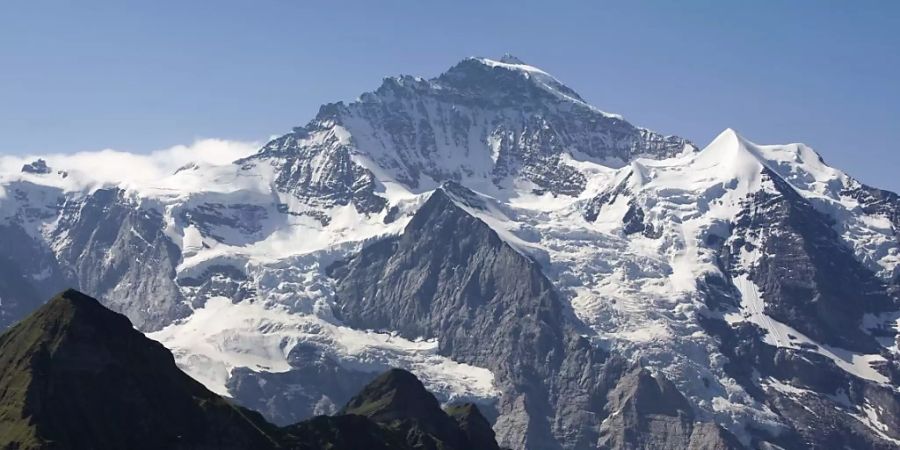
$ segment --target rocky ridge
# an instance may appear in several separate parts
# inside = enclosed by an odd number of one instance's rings
[[[502,444],[517,448],[631,448],[667,441],[716,446],[827,448],[834,441],[868,449],[897,446],[899,204],[897,195],[865,186],[826,163],[805,145],[759,146],[728,129],[701,151],[685,140],[651,132],[595,108],[549,74],[515,59],[469,58],[436,78],[394,77],[353,103],[325,105],[314,120],[230,165],[192,167],[150,184],[98,179],[47,160],[53,171],[0,170],[0,239],[16,251],[2,256],[0,318],[6,326],[37,306],[54,290],[70,284],[88,290],[173,350],[180,365],[215,392],[231,395],[284,426],[314,414],[334,413],[374,374],[396,365],[410,369],[443,401],[470,401],[486,412]],[[646,414],[630,400],[628,385],[655,386],[632,371],[635,364],[670,382],[688,404]]]

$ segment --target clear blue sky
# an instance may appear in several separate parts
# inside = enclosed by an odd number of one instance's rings
[[[378,86],[382,77],[399,73],[433,77],[467,55],[500,56],[507,51],[550,72],[598,107],[624,115],[630,122],[666,133],[682,135],[704,145],[723,129],[731,126],[756,143],[809,142],[828,162],[873,185],[900,192],[900,1],[739,1],[577,2],[555,1],[379,1],[233,0],[199,1],[141,0],[75,1],[7,0],[0,2],[0,153],[66,152],[107,148],[142,152],[209,137],[258,141],[310,120],[322,102],[351,99]]]

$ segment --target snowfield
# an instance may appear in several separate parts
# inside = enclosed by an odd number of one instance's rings
[[[334,286],[325,269],[370,244],[400,234],[435,189],[444,189],[460,208],[489,225],[508,245],[540,264],[594,344],[664,373],[693,404],[701,420],[714,420],[748,443],[747,427],[777,430],[784,426],[775,411],[752,396],[725,371],[728,360],[701,321],[712,316],[731,324],[751,323],[764,330],[764,342],[775,347],[814,352],[827,358],[849,375],[897,390],[876,366],[886,361],[882,353],[858,353],[822,343],[769,316],[759,287],[745,274],[765,256],[758,247],[739,253],[729,275],[719,265],[722,243],[729,239],[733,224],[755,194],[777,191],[764,173],[773,173],[826,217],[854,258],[888,284],[900,271],[900,249],[893,223],[885,213],[865,208],[851,193],[862,185],[826,163],[810,148],[801,144],[758,146],[728,128],[702,150],[686,144],[625,161],[632,144],[618,134],[590,136],[584,142],[618,149],[616,154],[592,155],[572,146],[530,153],[526,132],[511,125],[523,120],[521,111],[502,103],[493,110],[476,104],[449,107],[434,97],[408,99],[390,90],[438,93],[448,89],[438,81],[399,76],[349,106],[341,123],[326,117],[282,142],[272,141],[255,154],[256,144],[207,141],[141,156],[112,151],[45,156],[49,173],[23,173],[21,168],[36,158],[0,157],[0,221],[15,223],[60,256],[75,239],[64,230],[63,211],[74,210],[101,188],[121,188],[124,203],[146,215],[161,217],[163,235],[180,252],[171,272],[187,313],[147,334],[173,351],[181,368],[218,394],[230,395],[228,384],[234,368],[276,373],[291,371],[290,351],[299,344],[310,345],[348,369],[374,373],[396,365],[411,370],[440,398],[491,401],[500,397],[492,371],[454,361],[438,353],[438,341],[426,339],[410,340],[382,330],[351,329],[335,317]],[[574,111],[620,126],[622,117],[595,109],[546,72],[515,60],[480,59],[481,64],[518,73],[555,99],[546,116]],[[456,126],[431,126],[435,146],[424,148],[409,136],[392,136],[372,118],[393,113],[383,105],[390,100],[403,105],[404,120],[422,127],[431,120]],[[727,312],[710,311],[699,285],[711,274],[730,280],[738,299]],[[853,412],[855,419],[890,440],[879,412],[871,406]],[[865,315],[865,329],[900,327],[900,316],[891,313]],[[805,390],[776,380],[760,379],[767,388],[794,396],[809,395]],[[150,236],[132,226],[127,232],[151,248]],[[882,341],[884,353],[900,354],[897,342]],[[50,277],[49,267],[27,274],[36,281]],[[311,157],[297,157],[292,148],[310,151]],[[583,180],[579,191],[566,183],[576,178]],[[371,208],[371,193],[385,207]],[[445,180],[469,189],[456,192]],[[546,174],[540,164],[557,164]]]

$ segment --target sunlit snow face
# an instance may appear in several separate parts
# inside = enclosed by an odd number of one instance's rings
[[[700,324],[700,315],[710,313],[697,293],[698,281],[708,274],[722,275],[711,237],[723,239],[750,195],[773,188],[761,174],[770,170],[835,223],[835,229],[861,262],[884,279],[896,272],[900,257],[889,218],[859,211],[859,202],[842,194],[857,182],[824,164],[812,150],[802,145],[757,146],[728,129],[701,151],[686,142],[622,124],[622,117],[598,111],[547,73],[514,59],[469,61],[510,72],[531,84],[551,105],[524,119],[521,107],[486,110],[481,102],[447,103],[445,88],[437,81],[408,77],[392,80],[394,92],[369,93],[349,106],[329,106],[328,116],[272,144],[276,152],[255,154],[256,144],[208,140],[142,155],[111,151],[46,156],[48,173],[21,173],[21,167],[35,159],[0,156],[0,218],[16,217],[20,211],[42,210],[22,223],[32,235],[46,240],[56,252],[71,244],[57,220],[60,199],[77,201],[101,186],[116,186],[125,190],[124,203],[138,211],[152,211],[163,218],[165,236],[181,251],[173,264],[176,280],[199,279],[224,267],[240,274],[240,280],[216,280],[238,284],[252,294],[236,302],[185,283],[179,285],[191,314],[151,335],[172,349],[183,368],[217,392],[225,394],[232,369],[240,367],[278,373],[291,370],[288,354],[297,344],[310,344],[346,366],[375,371],[396,365],[411,368],[439,395],[496,399],[495,377],[489,370],[455,362],[436,353],[438,343],[346,328],[332,315],[333,287],[324,270],[329,263],[354,254],[377,239],[398,235],[436,188],[447,189],[451,179],[463,188],[451,196],[458,207],[488,225],[504,242],[539,265],[581,321],[590,340],[629,358],[645,360],[672,377],[700,409],[724,423],[776,419],[726,375],[716,341]],[[856,354],[821,345],[765,314],[758,288],[744,276],[729,280],[739,291],[741,303],[723,315],[729,323],[749,322],[763,327],[767,344],[789,348],[812,344],[843,371],[878,383],[886,380],[868,364],[881,356]],[[544,116],[559,113],[570,126],[570,111],[587,114],[585,122],[624,127],[611,134],[605,128],[572,131],[579,138],[554,147],[564,135]],[[363,181],[372,181],[374,194],[384,201],[384,209],[363,212],[350,201],[328,202],[340,188],[355,195]],[[750,251],[737,255],[736,264],[751,268],[763,255]],[[323,189],[320,197],[296,195],[311,184]],[[634,146],[661,142],[658,152],[636,152]],[[584,213],[588,204],[602,198],[593,218]],[[278,186],[281,177],[300,186]],[[35,271],[31,278],[40,279],[47,272]],[[777,389],[797,389],[783,384],[772,384]],[[418,88],[430,94],[412,97]],[[640,226],[626,231],[628,220]],[[244,163],[231,163],[252,154]]]
[[[189,145],[181,145],[144,154],[113,150],[88,151],[68,154],[53,154],[37,156],[22,156],[0,155],[0,180],[10,180],[18,178],[32,179],[38,183],[59,186],[65,190],[78,191],[89,186],[104,185],[124,185],[139,188],[163,187],[188,190],[202,188],[199,184],[185,178],[186,185],[180,186],[173,178],[177,171],[196,172],[197,167],[224,165],[251,154],[259,148],[259,143],[209,139],[203,139]],[[39,158],[45,160],[51,172],[44,176],[32,177],[22,173],[21,168]]]

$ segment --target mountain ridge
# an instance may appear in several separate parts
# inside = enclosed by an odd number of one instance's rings
[[[3,282],[84,286],[174,350],[180,365],[217,392],[232,394],[285,424],[315,412],[334,412],[368,376],[394,366],[410,368],[443,400],[473,401],[489,415],[502,443],[519,449],[539,446],[522,430],[541,429],[540,448],[597,448],[603,417],[616,410],[608,396],[635,361],[670,380],[688,401],[697,422],[720,425],[747,447],[821,445],[834,441],[887,449],[897,441],[898,319],[900,283],[899,204],[896,195],[870,188],[828,165],[805,144],[758,145],[728,129],[702,150],[683,139],[658,135],[586,105],[550,75],[519,62],[469,58],[435,78],[394,77],[355,102],[325,105],[315,120],[265,144],[258,153],[225,165],[196,167],[147,184],[97,182],[48,159],[57,173],[0,172],[0,223],[22,250],[6,257],[22,273]],[[503,339],[471,339],[464,324],[433,319],[448,315],[430,306],[465,295],[405,299],[378,289],[384,312],[406,308],[412,321],[401,323],[358,305],[361,299],[341,290],[368,277],[346,280],[328,274],[335,261],[403,259],[404,251],[436,252],[425,245],[439,241],[437,230],[449,230],[447,250],[434,253],[435,265],[421,270],[425,281],[449,293],[485,290],[500,273],[483,264],[462,278],[466,264],[442,267],[455,243],[472,242],[467,257],[482,258],[504,244],[510,261],[529,261],[528,279],[538,279],[561,310],[546,335],[566,335],[570,323],[573,338],[560,348],[610,354],[617,365],[568,363],[551,377],[528,379],[526,368],[491,359]],[[24,292],[0,305],[8,317],[23,313],[6,305],[36,305],[35,295]],[[473,323],[490,324],[494,317],[482,306],[467,309]],[[426,216],[466,225],[467,234]],[[505,324],[496,333],[514,335],[516,324]],[[421,221],[434,225],[432,232],[409,227]],[[428,214],[440,195],[449,198]],[[548,391],[558,400],[539,403]],[[338,373],[347,385],[329,381]]]
[[[68,290],[56,296],[36,312],[0,336],[0,364],[4,411],[0,416],[0,434],[8,445],[18,444],[30,448],[86,448],[95,446],[107,448],[151,448],[163,446],[190,448],[202,445],[215,445],[222,448],[272,447],[274,443],[269,426],[258,414],[245,411],[224,401],[178,370],[170,353],[160,344],[145,338],[133,328],[126,317],[108,310],[94,299],[74,290]],[[27,418],[27,425],[23,427],[21,421]]]
[[[37,448],[69,449],[88,448],[271,449],[354,448],[365,447],[401,450],[438,445],[447,450],[470,450],[497,447],[492,432],[479,435],[464,432],[460,424],[445,412],[413,374],[396,368],[371,381],[337,417],[322,416],[280,429],[266,422],[259,414],[237,406],[211,392],[176,368],[173,356],[159,344],[133,329],[127,318],[102,306],[98,301],[70,288],[54,297],[34,313],[0,336],[0,447],[12,449]],[[485,422],[477,408],[469,408],[458,420],[477,423]],[[416,404],[427,405],[427,415],[410,413],[403,408]],[[386,403],[392,392],[403,393],[403,401]],[[395,424],[398,417],[407,417],[410,423]],[[386,393],[381,387],[388,386],[393,390]]]

